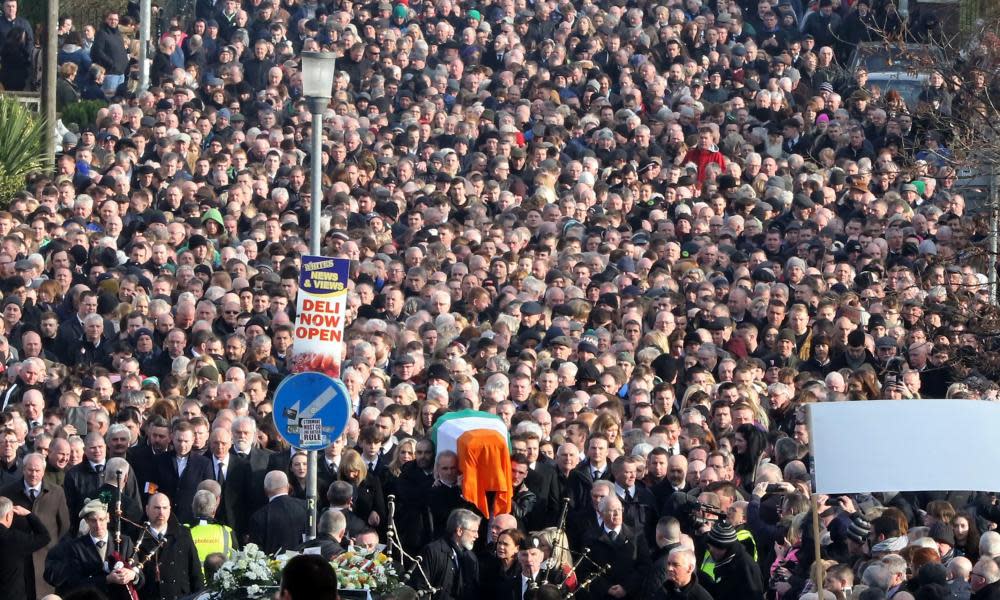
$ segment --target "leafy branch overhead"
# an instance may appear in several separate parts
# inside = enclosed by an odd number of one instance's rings
[[[15,98],[0,95],[0,207],[6,207],[16,193],[24,189],[27,176],[45,168],[45,137],[48,131],[47,124],[43,118],[29,110]]]

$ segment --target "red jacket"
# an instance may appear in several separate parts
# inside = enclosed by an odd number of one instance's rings
[[[683,164],[692,163],[696,163],[698,170],[697,180],[700,187],[703,183],[705,178],[706,166],[712,163],[718,164],[724,172],[726,165],[726,160],[723,154],[716,148],[713,150],[696,147],[689,150],[685,155],[683,159]]]

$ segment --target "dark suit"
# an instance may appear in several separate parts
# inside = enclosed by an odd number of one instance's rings
[[[432,539],[433,523],[429,505],[429,498],[434,480],[433,474],[425,473],[413,460],[401,467],[400,477],[396,480],[397,500],[395,520],[402,545],[409,553],[417,552]]]
[[[556,469],[550,465],[539,460],[536,464],[534,469],[530,470],[525,480],[528,489],[534,493],[537,498],[534,510],[528,515],[527,530],[538,530],[557,525],[561,510],[560,493],[558,481],[558,475]]]
[[[618,496],[623,505],[625,523],[635,531],[646,536],[647,545],[655,544],[655,528],[657,520],[656,500],[652,493],[641,485],[635,484],[634,494],[629,494],[628,497]]]
[[[578,551],[583,548],[584,540],[591,531],[599,531],[602,524],[597,515],[596,511],[592,508],[592,504],[588,501],[587,506],[571,512],[567,520],[567,535],[571,548]]]
[[[306,501],[285,495],[273,498],[267,505],[257,510],[252,516],[249,523],[248,533],[249,541],[258,545],[265,553],[270,554],[274,553],[281,549],[291,549],[296,548],[304,542],[303,534],[308,533],[308,524],[309,516]]]
[[[212,461],[203,455],[192,453],[188,455],[186,467],[182,473],[178,476],[177,456],[174,450],[156,457],[156,482],[159,491],[164,493],[172,500],[172,513],[182,522],[189,522],[193,519],[192,500],[199,484],[206,479],[213,479],[212,466]]]
[[[112,567],[114,562],[110,547],[103,561],[92,539],[88,534],[77,538],[67,537],[51,550],[46,560],[45,573],[45,581],[54,586],[60,596],[82,587],[94,587],[112,599],[127,598],[125,587],[120,585],[107,583],[109,560]],[[128,537],[122,537],[122,555],[129,558],[133,553],[133,543]],[[134,582],[136,589],[141,588],[144,581],[141,571]],[[108,542],[113,543],[110,533]]]
[[[593,564],[609,566],[608,570],[593,581],[590,588],[591,598],[605,598],[610,587],[620,584],[625,590],[628,598],[638,598],[644,580],[648,572],[650,564],[649,552],[644,536],[623,525],[615,540],[611,539],[604,528],[590,531],[584,538],[584,546],[591,549],[590,559],[594,562],[585,561],[578,573],[578,578],[582,581],[587,579],[595,570]]]
[[[524,579],[525,574],[520,572],[511,576],[505,577],[501,580],[496,590],[495,597],[498,600],[523,600],[526,589],[531,589],[531,585],[528,581]],[[536,586],[546,583],[557,585],[561,582],[561,573],[554,569],[549,569],[547,574],[543,564],[542,570],[530,578]]]
[[[145,442],[141,442],[128,449],[126,457],[132,468],[133,474],[132,479],[136,480],[137,486],[141,493],[140,502],[144,504],[144,501],[148,499],[147,484],[151,482],[155,482],[156,464],[156,458],[158,455],[154,453],[151,447]]]
[[[249,462],[251,473],[251,488],[247,500],[247,513],[251,514],[266,504],[267,500],[263,486],[265,475],[271,470],[271,465],[273,452],[264,448],[253,447],[248,455],[242,457]],[[285,468],[277,469],[287,473],[287,463]],[[235,456],[239,456],[234,449],[230,452]]]
[[[250,514],[246,499],[251,493],[251,479],[252,475],[249,463],[247,459],[234,455],[230,455],[227,464],[227,469],[222,487],[222,494],[221,501],[216,514],[216,518],[219,522],[232,528],[237,539],[242,539],[245,532]],[[217,469],[213,457],[209,457],[214,473]],[[218,479],[217,472],[212,479]]]
[[[420,553],[426,574],[430,582],[438,591],[432,596],[433,600],[471,600],[479,598],[479,571],[478,560],[474,554],[459,547],[448,539],[442,538],[429,543]],[[411,584],[420,589],[422,582],[422,576],[416,575]]]
[[[78,315],[75,312],[71,317],[60,323],[56,337],[57,343],[55,347],[61,361],[67,363],[71,360],[73,347],[76,342],[84,337],[84,327]]]
[[[360,533],[369,528],[367,522],[359,517],[354,511],[348,508],[337,508],[345,515],[346,523],[345,538],[356,538]]]
[[[337,540],[330,536],[325,534],[319,534],[316,538],[304,543],[297,547],[297,551],[302,552],[309,548],[319,548],[320,555],[324,560],[329,560],[343,553],[345,550]]]
[[[327,499],[327,492],[331,484],[339,479],[338,467],[331,466],[321,452],[317,459],[317,492],[318,496],[317,500],[318,510],[321,511],[329,506]]]
[[[69,511],[73,515],[78,515],[88,498],[92,499],[96,498],[96,492],[103,482],[103,472],[97,472],[86,458],[82,462],[72,467],[67,471],[63,486]]]
[[[66,533],[72,530],[74,524],[70,519],[64,491],[59,487],[42,481],[40,495],[32,502],[26,493],[23,479],[0,489],[0,495],[9,498],[14,505],[21,506],[29,510],[38,517],[48,533],[49,541],[31,555],[26,557],[24,568],[25,581],[24,586],[27,598],[41,597],[54,593],[54,589],[44,581],[45,560],[48,553]],[[31,520],[16,516],[13,523],[14,529],[27,533],[31,531]]]
[[[165,534],[166,544],[155,553],[154,557],[145,564],[143,569],[145,584],[139,589],[140,597],[144,600],[169,600],[201,590],[204,586],[201,563],[189,529],[181,525],[171,522],[168,526]]]
[[[367,476],[360,484],[355,487],[353,510],[360,518],[367,522],[371,513],[374,512],[379,515],[380,522],[385,522],[387,513],[385,498],[380,479],[370,472]]]
[[[26,523],[24,529],[12,524],[10,528],[0,526],[0,545],[5,559],[0,562],[0,599],[20,600],[34,598],[34,583],[30,566],[33,554],[43,549],[50,542],[50,535],[42,521],[33,512],[25,517],[18,517]]]
[[[445,532],[447,520],[452,511],[459,508],[465,508],[479,514],[478,508],[463,497],[461,486],[456,485],[452,487],[439,485],[432,486],[428,492],[428,499],[433,525],[433,536],[438,537]]]
[[[574,507],[579,508],[586,506],[590,506],[590,491],[595,480],[593,473],[593,469],[588,461],[584,461],[571,471],[567,481],[569,496]],[[597,479],[612,480],[610,465],[605,465],[604,470],[598,474]]]

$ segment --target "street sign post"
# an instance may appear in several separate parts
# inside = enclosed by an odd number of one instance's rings
[[[343,433],[352,413],[352,405],[348,391],[342,381],[317,372],[306,372],[290,376],[279,385],[274,395],[272,416],[278,433],[291,447],[308,452],[310,466],[308,470],[307,495],[310,517],[310,535],[315,539],[317,517],[315,452],[324,450]]]

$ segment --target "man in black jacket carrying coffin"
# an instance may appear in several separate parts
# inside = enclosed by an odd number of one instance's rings
[[[471,511],[464,509],[455,509],[448,517],[444,535],[426,546],[420,554],[424,571],[430,584],[436,590],[432,597],[435,600],[471,600],[479,598],[479,569],[478,560],[472,550],[478,536],[481,518]],[[426,589],[427,585],[419,571],[412,576],[410,585],[418,589]]]

